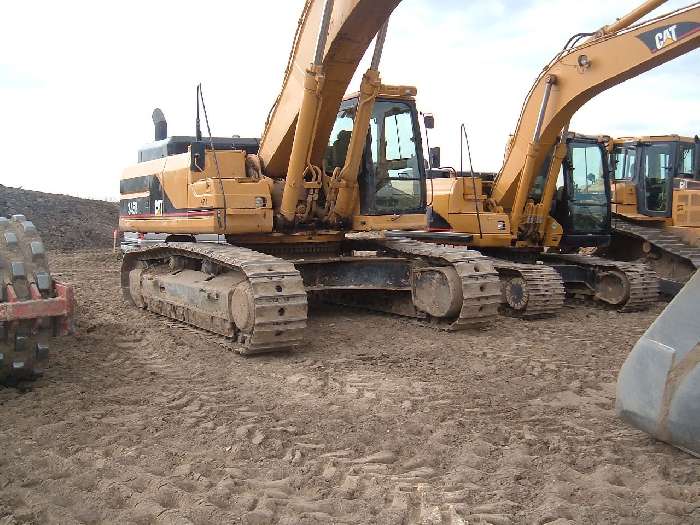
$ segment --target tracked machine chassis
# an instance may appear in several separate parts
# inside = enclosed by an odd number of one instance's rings
[[[560,306],[563,302],[564,290],[569,296],[589,297],[598,302],[612,306],[623,312],[644,310],[659,299],[659,279],[655,272],[646,264],[615,261],[599,257],[577,254],[541,253],[525,254],[521,253],[515,255],[522,266],[523,262],[537,263],[529,266],[558,274],[562,285]],[[495,252],[494,256],[513,256],[512,253]],[[501,264],[506,266],[507,261],[501,260]],[[542,303],[547,295],[542,294]]]
[[[72,333],[74,302],[72,289],[66,285],[55,281],[51,275],[45,248],[35,226],[22,215],[15,215],[10,219],[0,216],[0,382],[11,382],[32,378],[42,371],[49,354],[49,339],[54,336]]]
[[[660,275],[660,282],[661,292],[670,295],[675,295],[695,273],[700,267],[700,249],[691,245],[680,236],[661,226],[648,226],[619,219],[615,219],[613,223],[614,239],[607,253],[611,258],[624,260],[633,259],[643,259]]]
[[[588,295],[597,301],[614,307],[623,312],[631,312],[644,310],[659,300],[659,280],[657,275],[649,266],[643,263],[631,263],[611,260],[599,257],[577,254],[543,254],[543,260],[562,274],[568,290],[572,295]]]
[[[658,300],[659,292],[659,278],[646,264],[621,262],[588,255],[490,250],[487,253],[490,257],[501,278],[503,293],[503,308],[506,313],[527,318],[540,317],[555,314],[563,305],[566,296],[589,297],[598,302],[614,307],[623,312],[643,310]]]
[[[404,289],[410,290],[412,306],[416,309],[415,316],[428,318],[447,329],[458,330],[476,326],[487,326],[497,319],[501,296],[498,275],[490,260],[477,251],[407,239],[378,239],[358,243],[355,248],[372,248],[378,250],[379,254],[404,261],[406,283]]]
[[[319,293],[333,302],[427,320],[448,330],[459,330],[477,326],[487,326],[496,319],[501,299],[501,290],[497,272],[489,259],[474,251],[406,240],[381,240],[343,241],[340,251],[332,254],[321,245],[317,253],[308,245],[302,257],[293,247],[283,258],[278,245],[269,246],[279,254],[275,256],[240,246],[203,243],[169,243],[128,252],[124,257],[121,278],[124,298],[141,308],[219,334],[234,341],[241,354],[253,354],[293,348],[303,343],[307,314],[307,293]]]

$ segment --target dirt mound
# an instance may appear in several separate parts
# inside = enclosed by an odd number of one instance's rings
[[[9,187],[0,185],[0,216],[10,216],[14,214],[23,214],[37,226],[45,243],[52,250],[71,250],[79,248],[107,247],[112,245],[112,235],[118,224],[118,204],[104,201],[84,199],[65,195],[52,194]]]

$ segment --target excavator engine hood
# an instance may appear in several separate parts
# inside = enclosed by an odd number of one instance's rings
[[[656,438],[669,443],[694,455],[700,456],[700,325],[697,314],[697,302],[700,295],[700,272],[697,272],[656,320],[637,343],[621,369],[617,386],[617,411],[619,416],[636,427],[642,429]]]

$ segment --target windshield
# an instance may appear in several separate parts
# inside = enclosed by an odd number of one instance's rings
[[[422,179],[417,148],[418,141],[416,137],[412,107],[404,101],[376,101],[369,132],[371,172],[374,183],[370,184],[374,193],[374,212],[379,214],[404,212],[416,210],[422,207],[423,201]]]
[[[358,177],[360,192],[362,213],[379,214],[396,214],[422,211],[424,204],[424,184],[420,153],[417,147],[420,142],[420,136],[414,116],[414,106],[404,101],[384,100],[376,100],[370,123],[363,160]],[[324,171],[330,175],[337,168],[342,168],[345,162],[356,115],[356,100],[346,102],[339,112],[331,133],[324,160]]]
[[[642,159],[642,175],[644,178],[646,208],[650,211],[655,212],[667,212],[669,205],[669,180],[673,175],[672,157],[673,151],[673,143],[651,143],[644,147]]]
[[[608,210],[608,198],[604,157],[605,153],[603,149],[599,144],[583,143],[570,143],[570,168],[571,174],[569,179],[570,187],[568,191],[571,226],[576,233],[593,233],[607,230]]]
[[[613,153],[613,157],[615,164],[614,179],[617,181],[632,180],[634,176],[634,170],[636,154],[635,149],[630,147],[616,147]]]
[[[330,174],[337,168],[343,168],[348,150],[356,112],[355,107],[348,107],[340,110],[331,133],[325,157],[325,171]]]
[[[695,144],[681,143],[680,145],[679,160],[679,177],[688,178],[694,178]]]

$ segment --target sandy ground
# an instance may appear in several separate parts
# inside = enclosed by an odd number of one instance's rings
[[[27,391],[0,389],[0,524],[29,523],[244,523],[248,524],[375,523],[433,524],[700,523],[700,462],[621,423],[614,415],[614,380],[625,354],[659,311],[625,315],[571,303],[556,320],[524,321],[506,318],[498,329],[449,334],[397,318],[334,307],[317,307],[313,312],[306,347],[294,352],[245,359],[219,344],[219,339],[124,306],[118,291],[118,260],[107,251],[53,255],[54,270],[76,285],[80,303],[79,336],[55,341],[49,371]]]

